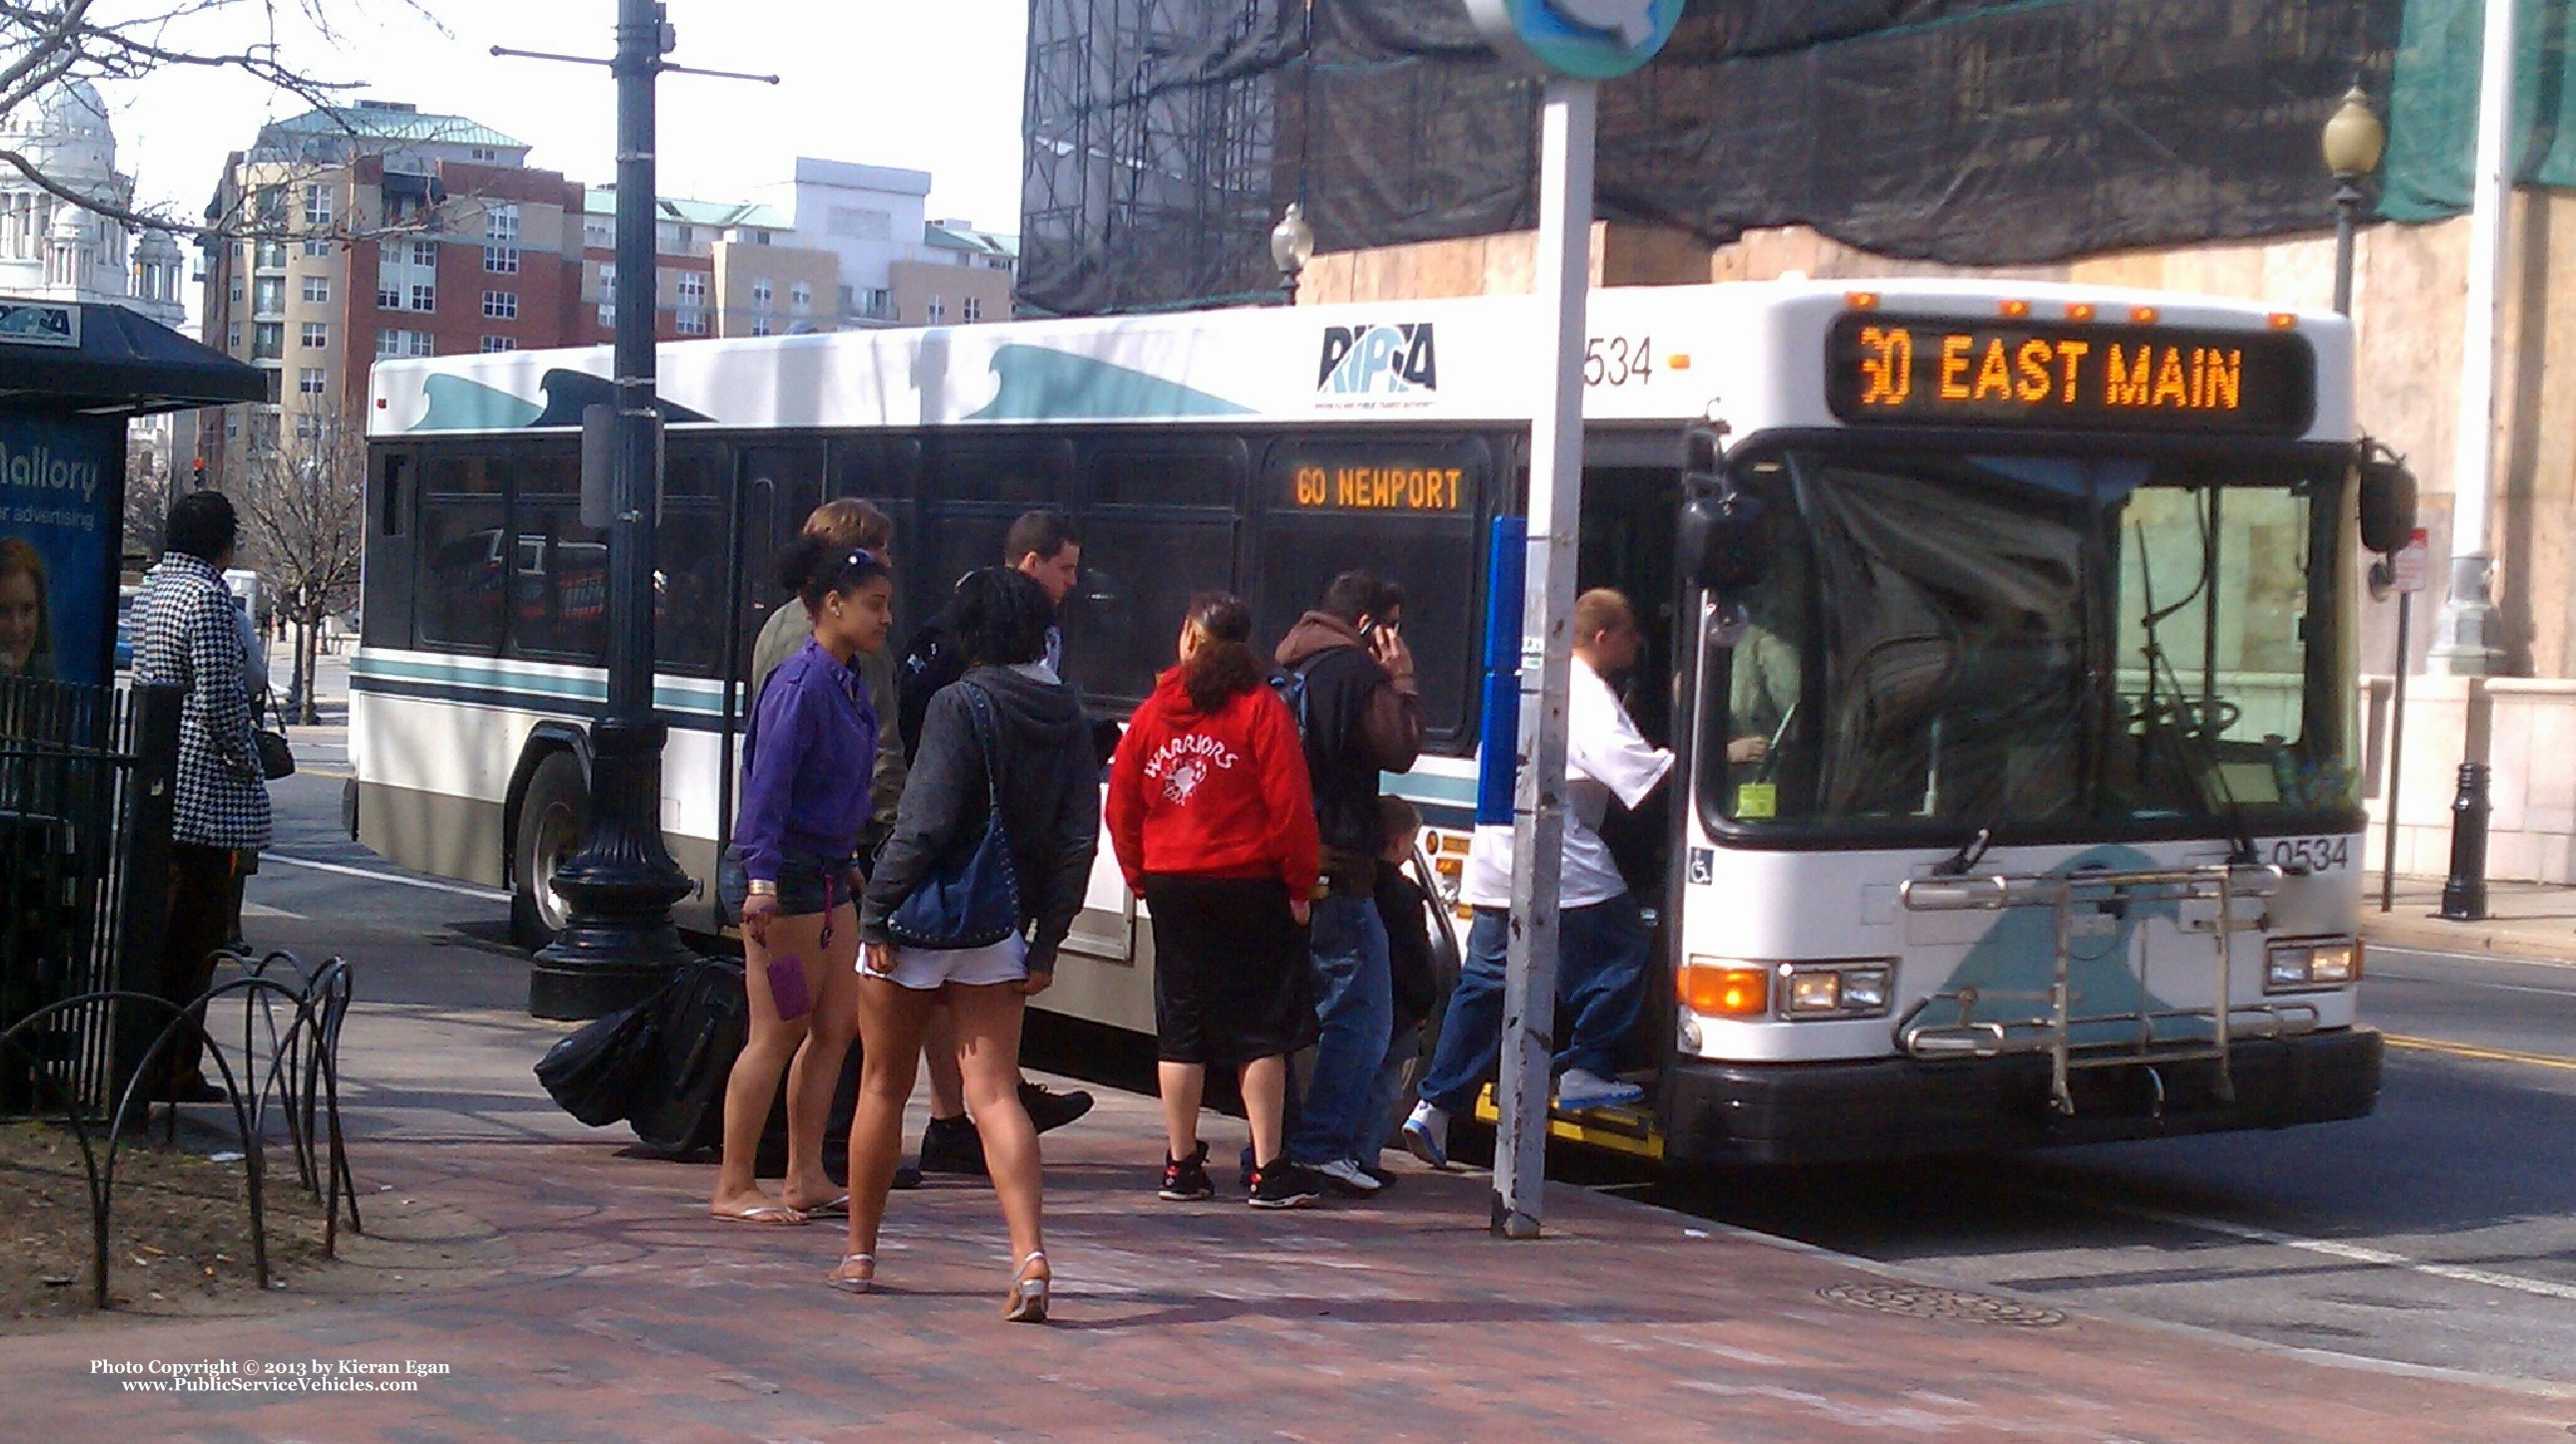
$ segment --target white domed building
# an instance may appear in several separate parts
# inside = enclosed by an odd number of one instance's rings
[[[185,323],[180,291],[185,262],[175,238],[165,231],[144,231],[138,240],[125,224],[68,203],[11,170],[0,171],[0,295],[124,305],[174,329]],[[102,99],[87,81],[72,81],[54,88],[0,123],[0,146],[18,150],[60,186],[118,207],[130,205],[134,181],[115,169],[115,137]]]

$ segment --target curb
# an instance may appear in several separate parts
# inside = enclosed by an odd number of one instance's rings
[[[2499,927],[2495,919],[2472,923],[2453,922],[2426,915],[2400,913],[2366,915],[2361,927],[2362,938],[2370,945],[2455,954],[2482,955],[2559,962],[2576,960],[2576,924],[2535,924],[2523,929]]]

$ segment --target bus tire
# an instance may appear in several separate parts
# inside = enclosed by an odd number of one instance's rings
[[[557,864],[579,847],[587,828],[588,798],[581,767],[571,754],[557,750],[543,759],[531,775],[521,801],[512,857],[511,938],[515,944],[533,951],[550,945],[564,925],[568,904],[552,889],[551,878]]]

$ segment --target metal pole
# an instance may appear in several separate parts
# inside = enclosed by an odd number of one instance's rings
[[[2411,611],[2411,592],[2399,591],[2398,602],[2396,655],[2392,686],[2384,828],[2381,912],[2392,912],[2398,827]]]
[[[558,1019],[595,1017],[642,998],[688,956],[668,912],[692,887],[664,848],[659,820],[665,728],[653,711],[656,525],[661,462],[655,376],[656,289],[654,84],[667,48],[662,6],[653,0],[618,0],[616,54],[611,66],[617,93],[616,282],[614,464],[609,551],[607,702],[592,731],[591,818],[583,848],[562,863],[553,880],[572,908],[565,931],[538,957],[531,981],[531,1014]]]
[[[2471,761],[2460,766],[2455,797],[2450,869],[2442,896],[2440,916],[2452,921],[2478,921],[2487,917],[2487,889],[2484,877],[2490,810],[2488,765]]]
[[[1534,1238],[1541,1230],[1552,1067],[1553,1004],[1557,973],[1571,631],[1582,479],[1583,379],[1597,102],[1595,83],[1554,76],[1546,82],[1542,123],[1540,209],[1535,278],[1548,343],[1539,350],[1553,370],[1546,401],[1533,412],[1526,577],[1520,680],[1522,703],[1516,792],[1513,894],[1504,1011],[1492,1228],[1506,1238]]]
[[[2488,675],[2502,660],[2494,639],[2494,611],[2490,595],[2492,562],[2490,498],[2494,485],[2495,382],[2500,280],[2504,260],[2511,189],[2509,139],[2513,109],[2516,0],[2486,0],[2473,206],[2470,231],[2458,415],[2452,483],[2454,506],[2448,589],[2427,661],[2454,675]]]

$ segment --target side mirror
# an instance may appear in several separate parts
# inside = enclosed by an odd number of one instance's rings
[[[2358,530],[2365,549],[2383,555],[2393,554],[2409,544],[2416,524],[2417,484],[2404,459],[2376,440],[2364,439],[2357,448],[2355,465],[2359,475]]]
[[[1768,554],[1762,538],[1764,501],[1740,489],[1722,470],[1723,432],[1714,426],[1698,426],[1686,433],[1683,503],[1676,538],[1676,556],[1683,575],[1694,586],[1728,599],[1756,585],[1764,575]]]

